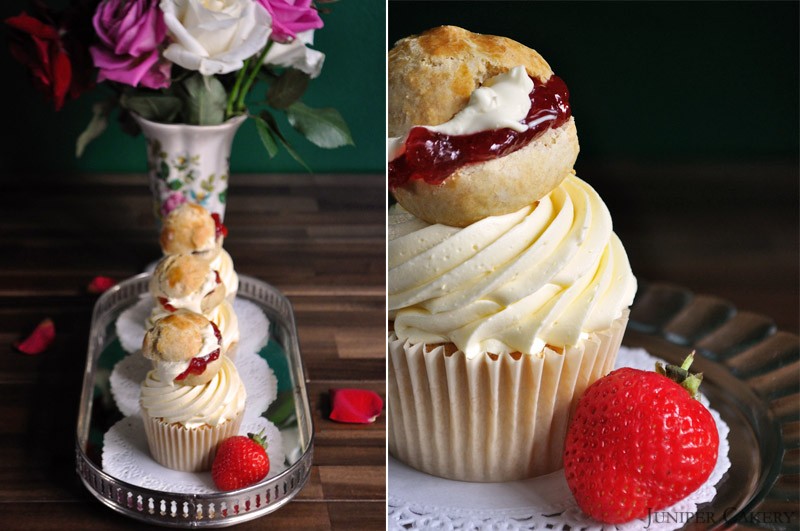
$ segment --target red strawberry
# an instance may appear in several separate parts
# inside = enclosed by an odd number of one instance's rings
[[[212,467],[212,477],[215,484],[220,490],[227,491],[240,489],[256,483],[263,479],[268,474],[270,467],[269,458],[265,450],[267,444],[262,431],[258,434],[249,433],[245,436],[237,436],[231,437],[222,442],[217,451]]]
[[[703,374],[691,375],[687,370],[693,359],[693,352],[681,367],[668,365],[666,369],[657,364],[657,373],[627,368],[618,369],[591,385],[580,400],[567,434],[564,453],[564,464],[567,483],[581,509],[592,518],[605,523],[621,523],[646,516],[648,512],[668,507],[692,493],[705,482],[716,464],[719,441],[716,425],[709,411],[694,397]]]

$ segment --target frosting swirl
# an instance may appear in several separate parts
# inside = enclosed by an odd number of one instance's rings
[[[411,341],[433,343],[452,342],[470,358],[484,352],[499,353],[509,352],[538,353],[547,344],[558,347],[576,345],[585,334],[607,328],[632,302],[637,287],[624,248],[612,230],[612,221],[607,208],[597,193],[585,182],[574,176],[569,176],[545,198],[512,214],[488,217],[463,228],[428,224],[414,217],[398,206],[391,208],[389,218],[389,309],[397,337]]]
[[[208,383],[195,386],[173,385],[172,381],[162,379],[156,370],[149,371],[141,387],[140,404],[150,417],[161,418],[168,423],[178,423],[188,428],[194,428],[204,425],[216,426],[234,418],[244,409],[246,394],[244,386],[232,361],[223,355],[220,369]]]
[[[225,249],[221,249],[219,253],[210,263],[210,268],[217,271],[220,275],[222,281],[226,289],[226,295],[230,300],[234,299],[238,289],[239,280],[234,268],[234,264],[230,255]]]
[[[233,343],[237,342],[240,338],[240,334],[237,315],[232,305],[228,300],[225,300],[207,315],[208,319],[216,325],[222,334],[222,343],[223,351],[227,351]]]

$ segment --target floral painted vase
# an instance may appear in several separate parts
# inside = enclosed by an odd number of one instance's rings
[[[148,171],[154,202],[154,213],[159,220],[176,207],[185,202],[193,202],[203,206],[212,213],[217,213],[224,219],[229,177],[229,162],[233,137],[247,116],[238,116],[218,125],[205,126],[156,123],[134,115],[147,141]]]

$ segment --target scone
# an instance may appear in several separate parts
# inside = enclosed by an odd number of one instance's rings
[[[196,472],[210,469],[218,445],[227,438],[237,434],[243,417],[246,395],[245,388],[231,359],[220,355],[220,334],[214,325],[197,314],[180,311],[161,319],[145,336],[142,353],[155,363],[142,385],[140,403],[149,448],[154,459],[164,466],[177,470]]]
[[[451,26],[444,26],[398,41],[389,53],[389,186],[396,199],[412,214],[430,223],[465,226],[484,217],[514,212],[546,195],[571,171],[579,150],[576,128],[569,104],[567,87],[537,52],[507,38],[477,34]]]
[[[509,481],[547,474],[560,468],[568,419],[584,389],[613,367],[637,285],[625,252],[612,229],[611,216],[598,194],[571,170],[578,150],[574,124],[569,118],[560,126],[539,131],[537,139],[550,138],[542,147],[535,140],[512,153],[461,167],[437,185],[416,178],[394,190],[398,203],[389,212],[388,303],[391,330],[388,340],[389,452],[398,459],[426,473],[464,481]],[[519,100],[522,69],[531,77],[553,80],[550,69],[537,53],[507,39],[474,34],[447,26],[399,42],[400,51],[390,51],[390,132],[458,116],[466,102],[486,98],[468,94],[489,85],[499,100]],[[500,135],[494,127],[513,130],[514,125],[492,119],[479,121],[477,134]],[[510,112],[504,118],[522,116],[518,129],[527,128],[529,114]],[[486,185],[505,192],[488,202]],[[568,115],[568,99],[560,98],[561,118]],[[498,171],[512,156],[522,160]],[[455,177],[453,189],[439,192]],[[475,182],[460,179],[469,171]],[[537,190],[533,195],[523,193],[523,187]],[[421,161],[418,171],[427,172]],[[539,87],[534,83],[533,100]]]
[[[170,212],[163,221],[160,242],[164,255],[183,254],[191,254],[197,257],[211,262],[210,266],[213,270],[218,271],[225,286],[228,298],[232,301],[237,293],[239,281],[230,254],[221,247],[228,232],[225,226],[221,221],[218,214],[211,214],[202,206],[192,203],[185,203]]]
[[[230,301],[225,298],[226,290],[218,272],[211,268],[211,263],[191,254],[166,255],[156,266],[150,284],[150,291],[157,302],[146,324],[149,327],[162,317],[178,310],[186,310],[206,316],[218,327],[223,336],[223,350],[226,354],[233,355],[233,349],[239,338],[238,321]]]

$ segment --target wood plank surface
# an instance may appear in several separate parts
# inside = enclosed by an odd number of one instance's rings
[[[4,215],[0,220],[0,406],[0,504],[14,508],[14,521],[2,528],[31,530],[142,529],[148,526],[108,509],[92,497],[75,473],[74,442],[92,308],[97,296],[87,293],[86,286],[96,274],[121,280],[139,273],[160,255],[149,190],[144,175],[45,176],[7,180],[0,202]],[[274,513],[240,525],[236,529],[383,529],[385,525],[385,414],[369,425],[340,424],[329,420],[329,389],[348,387],[372,389],[385,399],[385,178],[381,175],[241,175],[233,178],[225,221],[231,231],[225,243],[238,271],[274,285],[289,298],[294,308],[316,435],[314,461],[308,483],[294,500]],[[58,337],[47,351],[37,356],[20,355],[12,346],[46,316],[54,320]]]

